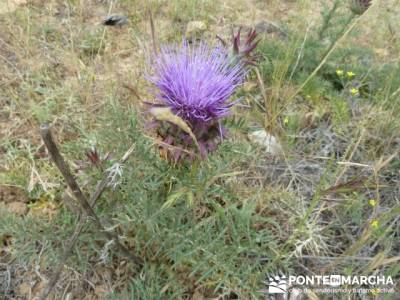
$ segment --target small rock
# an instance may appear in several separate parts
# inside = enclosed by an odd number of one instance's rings
[[[17,201],[13,201],[15,202],[8,203],[8,205],[7,206],[9,211],[14,214],[20,216],[24,215],[27,213],[28,209],[27,205],[25,203]]]
[[[282,147],[275,137],[264,130],[262,129],[263,130],[258,130],[251,133],[249,135],[250,140],[255,143],[263,147],[267,153],[269,153],[273,155],[282,155],[283,151]]]
[[[186,39],[191,40],[195,40],[201,37],[206,30],[207,30],[207,28],[206,24],[202,21],[192,21],[187,24],[185,35]]]

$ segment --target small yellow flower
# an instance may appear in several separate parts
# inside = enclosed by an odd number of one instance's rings
[[[352,95],[356,95],[359,94],[359,90],[356,88],[352,88],[351,87],[350,92]]]
[[[356,74],[354,72],[350,71],[349,71],[346,73],[348,78],[353,78]]]
[[[369,201],[369,205],[373,207],[375,207],[377,203],[378,202],[374,199],[370,199]]]
[[[289,119],[290,118],[286,117],[284,119],[284,123],[286,126],[289,122]]]
[[[373,288],[372,290],[371,288],[371,293],[373,296],[377,296],[380,292],[380,289],[378,288]]]
[[[371,223],[371,227],[375,229],[377,229],[379,227],[379,223],[378,220],[373,220]]]
[[[343,70],[339,69],[338,70],[337,68],[336,73],[338,76],[343,76],[344,72]]]

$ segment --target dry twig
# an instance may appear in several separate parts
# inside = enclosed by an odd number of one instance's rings
[[[93,210],[95,203],[111,180],[110,176],[105,176],[103,180],[98,184],[95,191],[88,202],[70,171],[68,166],[59,151],[52,137],[49,125],[46,124],[41,126],[40,131],[43,140],[55,164],[62,174],[69,187],[72,191],[74,195],[81,205],[84,210],[72,236],[69,241],[67,246],[64,250],[63,254],[54,274],[44,290],[40,298],[42,300],[46,299],[56,284],[66,261],[70,255],[79,235],[83,228],[88,216],[91,216],[94,220],[99,230],[106,238],[115,242],[120,252],[128,259],[141,266],[143,263],[142,259],[130,253],[128,249],[120,243],[117,233],[113,232],[107,231]],[[124,155],[119,162],[121,164],[125,162],[133,151],[133,145]]]

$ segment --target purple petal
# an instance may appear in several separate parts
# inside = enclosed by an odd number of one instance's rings
[[[243,82],[245,71],[242,64],[233,65],[225,49],[220,47],[212,48],[202,43],[197,46],[190,46],[184,42],[181,48],[162,48],[155,62],[154,68],[155,74],[147,77],[158,89],[156,96],[163,105],[170,107],[173,112],[190,123],[195,122],[206,122],[219,119],[227,115],[232,104],[229,100],[235,91],[236,87]]]

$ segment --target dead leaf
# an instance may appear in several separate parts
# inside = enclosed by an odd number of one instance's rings
[[[200,148],[197,140],[191,129],[183,119],[173,113],[170,108],[164,107],[154,107],[150,109],[151,114],[158,120],[161,121],[166,121],[171,123],[177,126],[189,135],[193,140],[196,145],[197,148],[200,152]]]

